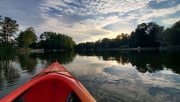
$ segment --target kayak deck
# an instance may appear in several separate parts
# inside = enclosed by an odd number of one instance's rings
[[[35,101],[40,102],[64,102],[68,100],[67,98],[70,93],[73,92],[73,89],[67,84],[63,81],[58,79],[52,78],[54,79],[48,79],[37,84],[33,86],[27,90],[26,91],[26,92],[22,94],[21,99],[23,96],[23,100],[27,100],[24,102],[37,102]],[[54,77],[53,74],[52,77]]]
[[[35,76],[28,82],[8,95],[0,101],[1,102],[12,102],[10,101],[17,102],[96,102],[95,100],[84,87],[77,79],[62,66],[57,62],[55,62],[48,67]]]

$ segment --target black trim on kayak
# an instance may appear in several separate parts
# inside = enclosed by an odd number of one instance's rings
[[[73,90],[68,96],[66,100],[66,102],[82,102],[75,92]]]
[[[51,70],[50,71],[41,73],[36,75],[31,78],[31,79],[38,78],[45,75],[52,73],[54,73],[58,74],[72,78],[78,81],[79,80],[75,77],[69,72],[68,73],[72,75],[72,77],[62,73],[58,73],[61,72],[67,72],[63,70],[61,70],[55,71]]]

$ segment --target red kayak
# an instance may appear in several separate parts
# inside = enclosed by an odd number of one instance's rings
[[[25,84],[14,91],[2,99],[0,102],[97,102],[79,81],[69,72],[62,66],[57,62],[55,62],[35,76],[29,81]]]

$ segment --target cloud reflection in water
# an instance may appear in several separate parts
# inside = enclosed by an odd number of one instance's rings
[[[150,72],[143,73],[139,72],[136,68],[136,66],[132,66],[131,63],[127,63],[123,65],[119,64],[116,62],[112,60],[113,61],[103,61],[102,59],[95,56],[76,56],[75,60],[71,63],[67,65],[64,66],[73,73],[90,91],[98,101],[105,101],[103,100],[114,101],[145,101],[149,102],[156,101],[180,101],[179,96],[180,98],[180,79],[178,74],[174,74],[171,70],[166,69],[159,71],[155,73],[148,73]]]

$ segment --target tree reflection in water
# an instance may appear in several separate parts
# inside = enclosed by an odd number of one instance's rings
[[[45,65],[44,68],[48,66],[50,64],[55,61],[57,61],[62,64],[67,64],[73,61],[74,57],[75,57],[75,53],[72,51],[63,51],[51,52],[52,51],[48,52],[35,54],[38,55],[35,57],[38,57],[42,64],[43,65]]]
[[[4,55],[0,55],[0,75],[1,73],[0,78],[0,89],[2,89],[4,87],[10,87],[10,86],[15,84],[15,82],[17,82],[20,77],[20,73],[19,72],[13,65],[16,59],[14,58],[16,57],[11,54],[2,54]]]
[[[18,57],[21,69],[24,71],[25,71],[30,74],[32,74],[32,75],[36,73],[35,70],[36,72],[36,66],[38,62],[37,58],[36,58],[35,54],[31,53],[21,53],[23,54],[19,54]]]
[[[86,60],[89,67],[84,70],[82,68],[78,70],[83,74],[78,77],[80,80],[94,96],[98,101],[102,102],[106,101],[111,102],[117,101],[116,102],[122,101],[145,102],[143,101],[150,102],[168,101],[175,102],[179,102],[180,89],[179,84],[179,76],[180,72],[179,69],[180,63],[177,62],[180,57],[180,53],[175,51],[160,51],[156,50],[140,51],[115,51],[85,51],[75,52],[81,57],[87,56],[87,59],[83,58],[80,61]],[[96,72],[84,75],[85,72]],[[92,58],[96,59],[95,61],[91,61]],[[83,63],[81,66],[85,66]],[[94,65],[98,65],[95,68]],[[113,63],[116,61],[118,63]]]
[[[23,81],[30,78],[34,75],[53,62],[57,61],[66,66],[69,67],[70,71],[76,71],[77,75],[79,79],[94,95],[98,97],[100,101],[105,101],[111,97],[112,101],[118,99],[116,100],[121,100],[119,97],[119,93],[115,94],[113,89],[113,94],[106,90],[102,90],[99,86],[110,85],[114,85],[115,88],[120,88],[121,94],[125,93],[128,90],[130,90],[129,92],[137,92],[139,91],[131,91],[129,86],[129,85],[134,86],[136,90],[138,90],[139,84],[143,83],[143,80],[137,78],[139,77],[143,78],[145,77],[138,76],[139,74],[128,73],[128,71],[122,71],[125,69],[129,70],[124,66],[128,65],[132,65],[130,71],[132,70],[136,72],[140,72],[140,75],[149,75],[149,73],[153,75],[156,71],[156,77],[158,77],[158,73],[160,73],[166,68],[171,70],[175,73],[180,74],[179,68],[180,64],[178,60],[180,57],[180,52],[158,51],[155,50],[151,51],[117,51],[119,50],[113,51],[90,51],[92,50],[84,51],[80,51],[70,52],[66,51],[56,52],[34,53],[5,54],[1,55],[0,56],[0,96],[1,98],[6,94],[10,92],[21,85],[27,81]],[[114,66],[107,68],[103,65],[107,62],[117,62],[120,66],[122,65],[125,67],[119,67],[117,68]],[[117,77],[122,79],[108,81],[108,78],[112,78],[107,76],[103,77],[105,71],[109,75],[111,74]],[[131,82],[130,79],[136,81],[137,85]],[[100,61],[95,63],[92,58],[98,59],[94,61]],[[101,71],[103,68],[103,73],[99,72],[97,74],[96,71]],[[148,83],[146,87],[151,87]],[[165,78],[169,78],[168,74]],[[13,89],[8,90],[7,87]],[[129,77],[125,76],[129,74]],[[14,84],[17,87],[13,87]],[[108,97],[102,97],[106,95]],[[18,80],[18,85],[16,85]],[[141,80],[142,82],[137,82]],[[87,58],[88,60],[84,59]],[[134,79],[132,78],[137,77]],[[92,77],[92,82],[91,80]],[[119,89],[114,89],[117,90]],[[109,86],[108,87],[109,90]]]
[[[135,66],[138,71],[142,73],[150,72],[151,73],[161,70],[163,70],[165,66],[168,68],[169,68],[174,72],[180,74],[180,70],[179,68],[180,64],[177,59],[180,58],[180,54],[178,51],[172,52],[174,51],[162,51],[156,50],[138,51],[120,51],[116,50],[104,51],[93,51],[87,50],[89,51],[76,51],[76,53],[82,56],[98,56],[99,58],[103,57],[101,58],[106,61],[107,60],[116,60],[117,62],[118,63],[123,65],[126,64],[130,63],[134,66]]]
[[[39,72],[36,72],[38,61],[40,61],[43,66],[42,67],[44,68],[53,62],[56,61],[60,62],[62,64],[66,64],[73,61],[73,59],[75,56],[74,52],[63,51],[61,52],[55,52],[37,53],[31,53],[25,52],[21,53],[1,54],[0,57],[0,88],[3,88],[5,85],[6,82],[8,86],[9,85],[14,84],[15,80],[16,82],[20,77],[20,71],[24,73],[29,73],[27,74],[33,75]],[[15,66],[12,64],[19,64],[20,69],[18,68],[14,68],[18,66]]]
[[[14,53],[0,54],[0,93],[0,98],[4,97],[7,94],[17,88],[23,84],[33,76],[43,69],[40,68],[45,68],[50,64],[55,61],[57,61],[61,63],[62,64],[67,64],[73,61],[73,60],[75,56],[74,52],[62,51],[60,52],[54,52],[36,53],[22,52]]]

